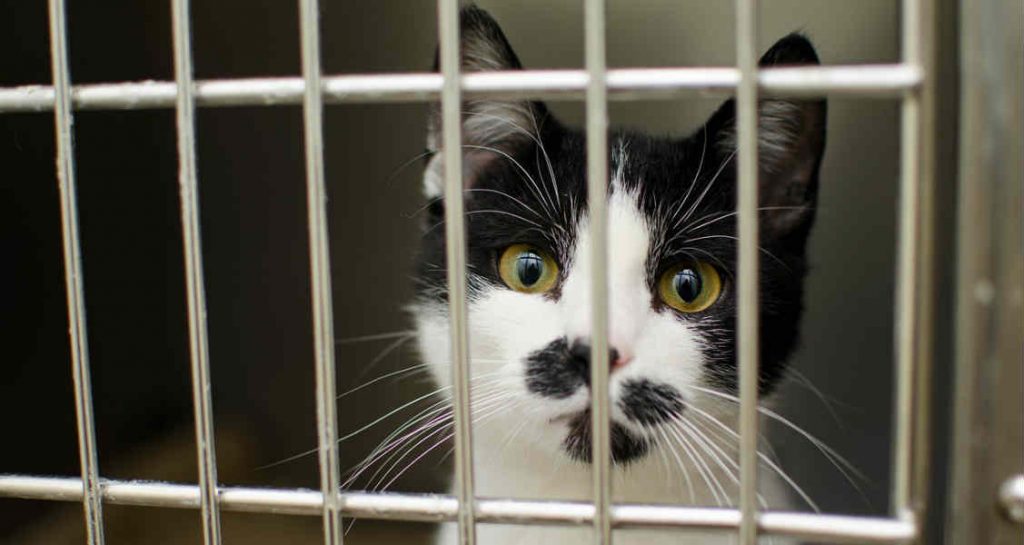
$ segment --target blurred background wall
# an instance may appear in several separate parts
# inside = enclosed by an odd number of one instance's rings
[[[316,447],[301,108],[300,107],[199,109],[198,166],[220,478],[226,484],[317,487],[315,455],[261,468]],[[87,311],[101,471],[108,478],[195,481],[173,111],[79,112],[74,119]],[[856,490],[806,438],[774,429],[773,443],[785,467],[826,512],[886,513],[890,445],[894,261],[899,149],[899,113],[896,101],[840,99],[829,103],[828,137],[817,222],[811,241],[807,310],[793,374],[776,399],[777,410],[848,458],[867,478]],[[52,113],[0,115],[0,371],[0,473],[75,475],[78,471],[63,288]],[[410,269],[420,218],[420,175],[426,105],[328,105],[324,130],[340,392],[416,362],[415,353],[391,339],[356,342],[353,338],[410,329],[403,307],[411,295]],[[608,13],[609,64],[615,67],[729,65],[734,61],[733,3],[692,0],[613,0]],[[72,79],[77,83],[173,78],[168,2],[70,2],[68,6]],[[298,13],[294,1],[225,0],[193,3],[196,78],[299,75]],[[363,2],[322,2],[324,73],[375,73],[429,70],[437,35],[432,2],[379,0]],[[899,61],[899,3],[889,0],[774,0],[761,3],[761,46],[797,29],[808,34],[827,64],[887,63]],[[575,0],[478,1],[499,20],[526,66],[534,68],[583,66],[582,8]],[[45,2],[0,1],[0,86],[50,82]],[[78,543],[82,535],[80,506],[0,499],[0,543]],[[109,543],[193,543],[199,540],[199,517],[193,512],[105,506]],[[613,124],[681,135],[698,126],[723,98],[612,104]],[[344,435],[433,387],[420,374],[406,381],[385,381],[340,399],[340,433]],[[317,519],[224,514],[228,543],[318,542]],[[353,542],[414,542],[431,532],[429,526],[358,523],[349,535]],[[443,490],[447,466],[436,460],[416,468],[394,485],[396,490]],[[343,468],[354,466],[399,420],[392,419],[341,445]],[[580,104],[560,103],[553,110],[568,123],[582,123]],[[951,211],[952,194],[946,184],[939,212]],[[956,150],[952,136],[940,142],[940,151]],[[940,362],[939,401],[946,396]],[[937,450],[945,446],[940,424]]]

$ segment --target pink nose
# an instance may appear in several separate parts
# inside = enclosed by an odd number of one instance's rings
[[[614,358],[610,360],[611,368],[612,372],[628,364],[632,359],[632,357],[627,355],[620,355],[619,351],[613,348],[610,355]]]

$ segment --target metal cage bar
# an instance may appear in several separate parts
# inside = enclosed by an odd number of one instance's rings
[[[898,97],[919,86],[923,76],[917,66],[906,64],[772,68],[758,71],[758,88],[764,95],[814,97],[830,95],[882,98]],[[705,93],[732,93],[740,82],[739,70],[728,67],[690,67],[683,68],[608,69],[606,73],[609,100],[662,99],[683,98]],[[489,72],[467,73],[460,77],[466,98],[492,97],[573,100],[584,98],[589,78],[584,70],[526,70],[514,72]],[[443,82],[443,76],[434,72],[369,75],[339,75],[322,77],[323,99],[326,103],[426,102],[439,100]],[[273,77],[269,78],[226,79],[197,81],[195,85],[196,104],[201,107],[299,105],[304,97],[304,83],[301,77]],[[72,88],[72,104],[77,109],[99,110],[173,108],[175,104],[176,84],[164,81],[143,81],[77,85]],[[53,108],[53,87],[40,84],[0,88],[0,112],[43,111]]]
[[[180,200],[187,297],[188,321],[193,400],[203,538],[205,545],[219,545],[221,541],[220,517],[217,502],[217,473],[206,314],[206,305],[201,242],[195,144],[195,132],[190,10],[189,0],[172,0],[172,20],[177,94],[176,113]]]
[[[919,235],[917,258],[920,273],[916,283],[918,323],[916,339],[916,374],[914,378],[914,408],[911,469],[911,490],[913,498],[913,512],[923,530],[918,539],[922,543],[928,538],[926,524],[929,519],[929,506],[926,501],[930,492],[932,445],[932,394],[936,328],[935,313],[937,295],[935,289],[938,283],[936,257],[936,215],[938,192],[936,153],[937,80],[936,65],[938,27],[936,17],[940,4],[933,0],[918,0],[916,19],[919,30],[914,62],[922,75],[922,82],[914,92],[918,94],[919,106],[919,121],[916,129],[919,133],[918,153],[920,194]]]
[[[931,236],[931,226],[926,224],[930,216],[924,213],[922,201],[930,198],[934,192],[931,181],[922,177],[922,149],[924,145],[922,118],[922,85],[906,93],[901,104],[900,192],[895,314],[895,356],[894,429],[890,510],[894,517],[919,521],[924,512],[924,494],[919,477],[926,468],[914,468],[915,454],[929,445],[924,423],[926,417],[927,384],[920,383],[919,377],[927,376],[930,363],[921,357],[930,341],[931,330],[921,312],[931,308],[921,302],[932,284],[932,268],[923,261],[928,258],[927,246]],[[917,67],[923,73],[923,66],[931,37],[931,26],[923,22],[922,16],[926,11],[927,0],[903,0],[902,5],[902,54],[904,63]]]
[[[461,70],[459,44],[460,28],[458,0],[438,0],[438,18],[440,41],[439,59],[443,84],[441,97],[443,152],[444,211],[450,342],[450,355],[453,396],[454,425],[455,487],[458,504],[458,528],[459,544],[472,545],[476,542],[471,416],[471,400],[467,314],[466,242],[463,187],[461,89],[458,81]]]
[[[458,1],[438,0],[442,73],[321,76],[317,0],[299,0],[303,77],[192,81],[187,0],[173,0],[176,81],[70,85],[63,1],[49,0],[53,85],[0,88],[0,112],[55,111],[66,283],[82,479],[0,475],[0,496],[83,502],[89,544],[103,544],[102,503],[201,509],[207,543],[219,542],[218,509],[323,516],[325,542],[341,543],[341,516],[422,521],[459,521],[461,543],[474,543],[476,523],[593,525],[597,543],[611,543],[611,528],[642,527],[692,528],[740,533],[742,544],[753,544],[761,534],[843,542],[905,543],[921,539],[923,452],[928,440],[925,391],[931,334],[929,316],[931,236],[931,149],[928,56],[932,35],[929,0],[903,0],[903,58],[901,64],[757,69],[757,17],[755,0],[737,0],[737,67],[632,69],[606,69],[603,0],[586,1],[586,69],[459,74]],[[896,413],[893,464],[892,519],[758,511],[756,502],[758,278],[757,263],[757,103],[759,96],[816,96],[901,97],[901,201],[896,338]],[[606,264],[607,101],[653,99],[733,92],[737,94],[740,249],[739,357],[741,400],[741,508],[721,509],[611,503],[610,486]],[[594,494],[592,502],[549,502],[478,498],[474,495],[466,305],[465,233],[461,167],[461,100],[482,97],[586,100],[592,279],[592,403]],[[456,433],[456,497],[340,492],[339,479],[332,306],[323,153],[322,109],[324,103],[421,102],[442,101],[445,171],[446,221]],[[194,108],[302,103],[304,107],[309,235],[315,351],[320,491],[217,487],[196,189]],[[199,486],[99,480],[91,400],[71,131],[73,109],[111,110],[173,107],[177,109],[181,191],[199,471]]]
[[[591,329],[590,348],[591,441],[592,499],[594,506],[594,542],[598,545],[612,544],[611,497],[611,454],[609,392],[609,379],[610,369],[608,331],[607,274],[608,252],[607,247],[608,123],[605,36],[605,0],[587,0],[584,5],[585,15],[585,62],[588,81],[586,92],[586,144],[588,212],[590,243],[590,323]]]
[[[321,493],[325,499],[321,507],[325,545],[341,545],[343,538],[341,527],[342,500],[340,496],[340,472],[337,435],[336,374],[328,225],[326,205],[327,201],[323,159],[322,96],[319,25],[319,9],[317,0],[299,0],[302,66],[304,86],[303,105],[309,241],[315,359],[318,451],[318,463]]]
[[[759,324],[760,301],[758,281],[759,269],[758,220],[758,94],[756,77],[758,67],[757,34],[758,16],[756,0],[737,0],[736,34],[737,62],[741,75],[736,97],[737,119],[737,175],[738,195],[737,204],[739,245],[738,254],[739,264],[737,350],[740,394],[739,423],[740,509],[742,516],[739,532],[739,545],[756,545],[758,540],[757,454],[758,450]]]
[[[831,515],[791,512],[763,512],[757,522],[761,536],[788,536],[837,543],[858,543],[899,544],[908,543],[918,534],[913,521],[874,517]],[[454,521],[458,516],[458,500],[450,495],[342,492],[342,514],[355,518],[431,522]],[[740,526],[741,513],[735,509],[629,504],[615,504],[609,512],[613,528],[668,528],[736,532]],[[536,501],[481,498],[477,501],[476,522],[491,524],[540,524],[577,526],[592,525],[595,518],[595,507],[589,502]],[[307,490],[236,487],[221,487],[219,495],[221,508],[226,511],[273,513],[283,515],[316,516],[322,513],[323,496],[320,492]],[[106,481],[103,488],[103,499],[110,504],[194,509],[199,507],[199,490],[197,486],[154,482]],[[78,501],[82,499],[81,479],[8,475],[0,477],[0,496],[41,500]]]
[[[65,6],[63,0],[49,0],[49,27],[53,84],[52,105],[54,112],[57,159],[57,176],[59,185],[65,284],[67,299],[71,359],[80,465],[82,480],[78,483],[83,505],[86,535],[89,545],[103,545],[104,539],[102,507],[93,408],[85,309],[81,247],[78,229],[77,189],[74,156],[72,105]]]

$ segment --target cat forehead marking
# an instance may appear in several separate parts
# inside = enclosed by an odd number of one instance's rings
[[[648,224],[638,205],[636,193],[619,189],[610,195],[608,205],[608,261],[607,268],[608,290],[608,307],[610,311],[610,343],[626,356],[630,354],[638,329],[651,311],[649,304],[650,296],[646,280],[645,264],[650,245],[650,234]],[[573,267],[568,273],[563,291],[562,300],[567,313],[567,332],[570,339],[584,339],[590,336],[590,281],[591,273],[590,254],[591,242],[588,219],[586,215],[579,223],[577,244],[574,250]],[[613,185],[621,187],[617,179],[613,178]]]

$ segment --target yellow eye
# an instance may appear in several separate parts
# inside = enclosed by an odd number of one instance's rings
[[[557,280],[558,268],[553,258],[548,253],[526,244],[514,244],[505,249],[502,253],[499,263],[499,273],[503,281],[514,290],[525,293],[544,293],[553,288]]]
[[[714,267],[704,261],[697,261],[677,265],[664,272],[658,282],[659,295],[664,302],[673,308],[686,313],[696,313],[706,309],[716,302],[721,292],[721,278]]]

